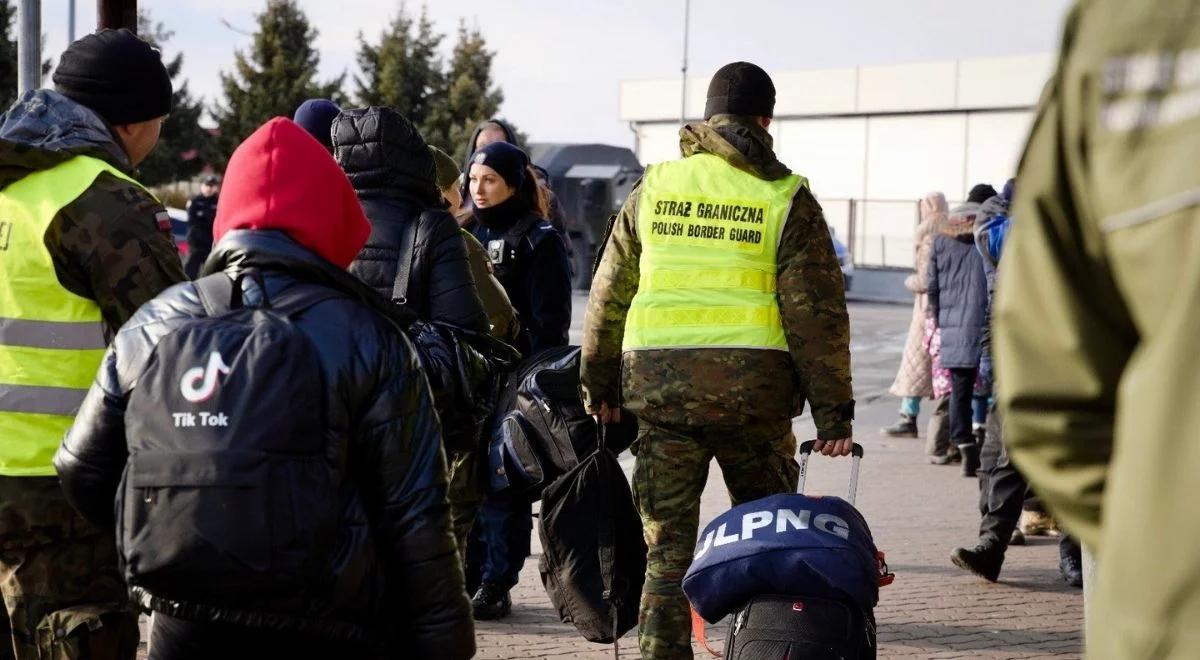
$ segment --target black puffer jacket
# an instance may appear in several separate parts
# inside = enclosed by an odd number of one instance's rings
[[[407,119],[389,108],[374,107],[345,112],[336,119],[332,129],[335,156],[356,190],[373,229],[366,245],[348,270],[388,299],[393,299],[393,290],[409,226],[417,222],[406,306],[422,319],[447,323],[487,334],[490,325],[471,272],[466,245],[454,217],[442,210],[441,195],[435,184],[435,162],[425,142]]]
[[[327,438],[339,485],[341,524],[332,549],[334,586],[321,601],[303,602],[284,612],[241,611],[191,602],[169,601],[137,589],[133,592],[145,607],[186,618],[286,630],[305,630],[336,638],[367,639],[392,646],[397,657],[469,658],[474,650],[472,618],[448,517],[445,461],[427,382],[418,367],[412,345],[377,310],[382,306],[361,283],[304,248],[279,231],[230,231],[205,266],[210,270],[258,269],[263,273],[269,299],[297,290],[323,296],[332,288],[345,294],[319,302],[295,317],[296,327],[312,341],[329,394],[326,400]],[[191,282],[174,286],[140,309],[118,334],[55,462],[67,499],[94,524],[113,527],[115,495],[127,460],[124,413],[131,391],[158,341],[180,323],[206,314]],[[262,299],[257,285],[247,281],[246,302],[252,306]]]

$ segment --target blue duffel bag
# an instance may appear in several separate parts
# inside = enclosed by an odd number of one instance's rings
[[[838,497],[814,497],[790,493],[775,495],[740,505],[717,517],[705,528],[696,546],[693,561],[683,580],[683,591],[697,613],[711,624],[740,609],[754,596],[764,594],[794,594],[839,600],[858,605],[865,612],[871,612],[877,603],[880,583],[889,581],[866,520],[850,502]],[[856,446],[851,491],[853,497],[861,448]],[[802,451],[802,473],[809,453]]]

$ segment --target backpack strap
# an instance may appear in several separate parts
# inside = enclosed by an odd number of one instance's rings
[[[234,308],[233,302],[234,292],[234,279],[224,272],[218,272],[193,281],[194,288],[207,316],[211,317],[220,315]],[[241,297],[238,291],[239,302]]]
[[[692,631],[697,641],[708,653],[714,657],[721,658],[723,654],[713,649],[707,640],[706,629],[706,623],[704,620],[694,608],[690,608],[692,625]]]
[[[609,604],[613,627],[613,642],[614,658],[619,660],[619,639],[617,635],[619,627],[618,617],[620,605],[623,597],[614,593],[615,535],[615,524],[611,503],[605,500],[603,506],[603,510],[599,511],[598,544],[599,566],[604,590],[602,597]],[[605,451],[605,425],[597,420],[598,446],[597,451]]]
[[[403,234],[399,248],[399,258],[396,277],[393,285],[392,302],[402,306],[406,305],[408,301],[408,290],[411,277],[412,266],[415,259],[416,243],[416,236],[419,225],[425,217],[424,212],[412,222],[408,223]]]

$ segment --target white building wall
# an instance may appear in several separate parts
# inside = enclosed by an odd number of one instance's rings
[[[960,197],[963,185],[966,144],[966,117],[961,114],[872,117],[869,122],[866,198],[876,200],[897,200],[918,198],[928,190],[941,190],[951,199]]]
[[[942,191],[953,206],[964,198],[970,187],[983,181],[999,189],[1014,173],[1033,119],[1033,109],[1053,66],[1051,55],[1026,56],[777,73],[772,75],[777,87],[776,119],[771,129],[779,159],[808,179],[838,237],[850,244],[859,264],[911,267],[918,200],[931,191]],[[643,164],[678,158],[680,80],[623,82],[620,107],[623,119],[633,122],[638,133],[638,155]],[[688,80],[688,116],[702,116],[707,78],[696,77]]]
[[[904,112],[926,110],[932,108],[954,108],[957,92],[957,61],[864,67],[859,70],[858,99],[856,111],[862,113]]]
[[[968,131],[970,147],[967,151],[966,178],[969,186],[977,182],[989,182],[998,189],[1008,179],[1015,176],[1019,160],[1032,127],[1034,116],[1033,111],[1018,111],[1016,112],[972,113],[968,116]]]
[[[638,135],[637,141],[638,159],[644,165],[676,159],[680,158],[679,145],[679,134],[680,126],[676,123],[656,123],[654,124],[642,124],[637,127]]]
[[[809,178],[812,190],[821,197],[834,198],[861,199],[865,196],[866,118],[829,118],[825,119],[812,119],[782,120],[778,122],[780,133],[775,146],[778,157],[794,171]]]

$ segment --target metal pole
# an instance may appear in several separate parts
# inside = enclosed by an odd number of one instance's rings
[[[18,96],[41,86],[41,47],[40,0],[20,0],[18,12]]]
[[[690,0],[685,0],[684,34],[683,47],[681,98],[681,110],[680,121],[681,125],[686,123],[687,117],[687,84],[688,62],[688,51],[690,20]]]
[[[68,44],[73,43],[75,40],[76,16],[75,5],[75,0],[68,0]]]

